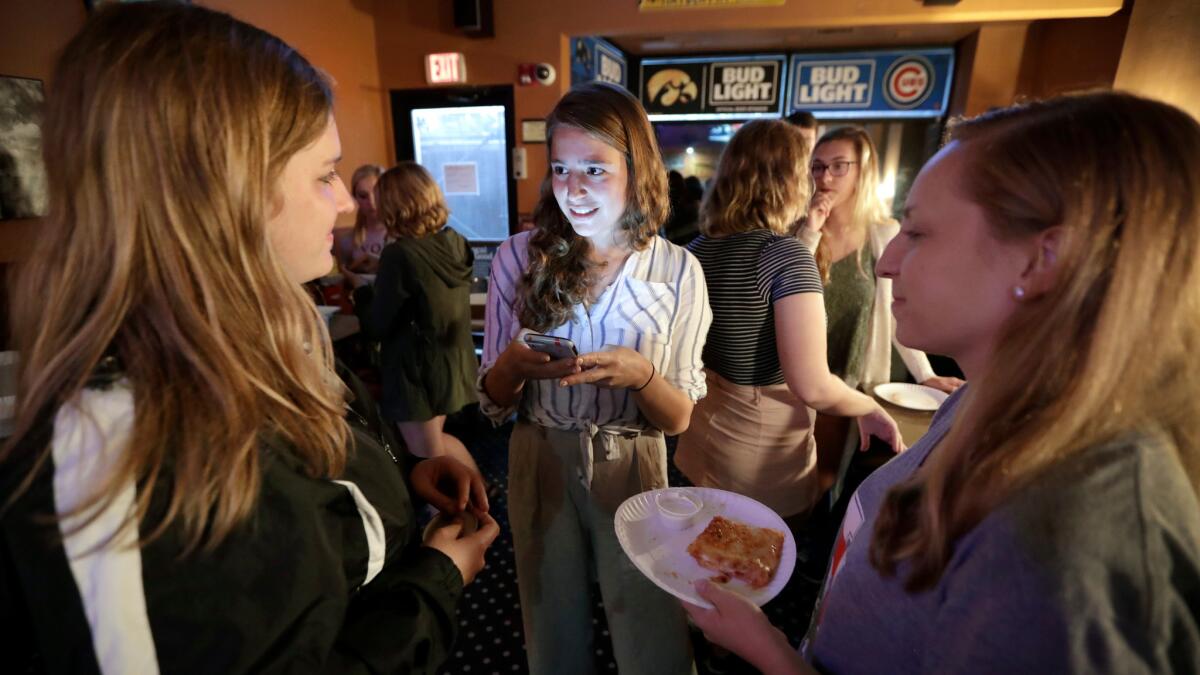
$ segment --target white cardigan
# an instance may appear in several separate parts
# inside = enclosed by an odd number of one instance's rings
[[[895,339],[895,320],[891,313],[892,295],[892,282],[889,278],[876,277],[875,294],[868,326],[868,333],[861,373],[846,373],[844,380],[849,386],[866,388],[891,380],[891,345],[893,344],[916,382],[920,383],[936,376],[924,352],[904,346]],[[876,262],[881,257],[886,246],[899,231],[899,224],[890,219],[884,223],[868,228],[868,236]],[[821,238],[821,232],[814,232],[806,227],[801,227],[796,235],[814,254]]]

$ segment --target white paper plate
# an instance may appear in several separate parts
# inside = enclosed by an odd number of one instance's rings
[[[874,389],[875,395],[884,400],[895,405],[909,409],[927,411],[936,411],[939,407],[948,397],[946,393],[928,386],[908,383],[888,383],[877,385]]]
[[[717,572],[701,567],[687,552],[688,545],[707,527],[713,516],[720,515],[753,526],[770,528],[783,532],[785,539],[780,564],[769,584],[757,590],[734,578],[724,586],[761,606],[776,596],[783,588],[793,572],[796,560],[796,545],[792,534],[778,514],[766,506],[748,497],[723,490],[693,487],[689,488],[669,488],[645,492],[629,498],[616,511],[614,521],[617,537],[625,552],[638,569],[663,590],[691,603],[708,608],[712,605],[696,593],[692,586],[695,581],[715,577]],[[654,502],[656,494],[666,491],[689,492],[704,504],[688,529],[676,530],[666,526]]]

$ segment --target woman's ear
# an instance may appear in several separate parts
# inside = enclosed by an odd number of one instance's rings
[[[1024,290],[1024,299],[1033,299],[1052,291],[1057,285],[1059,265],[1059,252],[1067,236],[1067,231],[1063,226],[1058,225],[1046,229],[1034,235],[1032,243],[1033,249],[1029,264],[1021,278],[1021,285]]]

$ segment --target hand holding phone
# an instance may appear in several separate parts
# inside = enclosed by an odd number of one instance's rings
[[[535,351],[549,355],[552,360],[561,360],[578,356],[578,352],[574,343],[570,339],[535,333],[525,333],[522,339],[527,347]]]

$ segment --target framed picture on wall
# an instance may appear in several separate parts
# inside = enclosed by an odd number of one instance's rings
[[[46,175],[42,155],[42,108],[45,99],[42,80],[17,77],[0,76],[0,219],[28,218],[45,215],[47,199]]]

